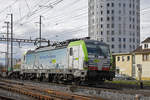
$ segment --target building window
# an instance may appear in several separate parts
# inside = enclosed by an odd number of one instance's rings
[[[107,17],[107,21],[111,20],[109,19],[111,18]]]
[[[110,28],[110,24],[107,24],[107,28]]]
[[[121,3],[119,3],[119,7],[121,7]]]
[[[101,18],[101,21],[103,21],[103,18]]]
[[[129,4],[129,8],[131,8],[131,4]]]
[[[130,37],[129,41],[132,42],[132,39]]]
[[[133,24],[133,29],[135,29],[135,26]]]
[[[103,15],[103,11],[101,11],[101,15]]]
[[[112,31],[112,35],[114,35],[114,31]]]
[[[131,15],[131,13],[133,12],[129,11],[129,15]]]
[[[107,31],[107,35],[111,34],[110,33],[110,31]]]
[[[130,22],[133,20],[131,19],[133,18],[129,17]]]
[[[133,38],[133,43],[135,43],[135,38]]]
[[[117,57],[117,61],[120,61],[120,57]]]
[[[126,47],[125,43],[123,46],[124,50]]]
[[[119,10],[119,14],[121,14],[121,10]]]
[[[126,38],[123,38],[123,42],[126,42]]]
[[[109,5],[111,4],[107,3],[107,7],[111,6]]]
[[[135,45],[133,45],[133,49],[135,49]]]
[[[126,7],[126,4],[123,4],[123,7]]]
[[[119,21],[121,21],[121,17],[119,15]]]
[[[115,41],[114,37],[113,39],[112,37],[112,41]]]
[[[111,49],[114,49],[114,45],[110,46],[113,48]]]
[[[127,61],[130,61],[130,56],[127,56]]]
[[[132,25],[130,23],[129,27],[131,30]]]
[[[119,32],[120,35],[122,33],[120,29]]]
[[[114,14],[114,10],[112,10],[111,13]]]
[[[144,48],[147,49],[148,48],[148,44],[144,44]]]
[[[103,31],[101,31],[101,35],[103,35]]]
[[[107,37],[107,42],[109,42],[109,37]]]
[[[118,42],[121,42],[121,38],[117,39],[120,41]]]
[[[121,44],[118,45],[119,49],[121,49]]]
[[[110,14],[110,12],[111,11],[107,10],[107,14]]]
[[[114,21],[114,17],[112,17],[112,21]]]
[[[111,27],[114,28],[114,24],[112,24]]]
[[[133,46],[129,45],[129,48],[132,49],[132,47]]]
[[[149,61],[149,54],[143,54],[142,57],[143,57],[143,61]]]
[[[114,7],[114,3],[112,3],[111,6]]]

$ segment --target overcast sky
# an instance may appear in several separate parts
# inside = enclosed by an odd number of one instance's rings
[[[34,39],[38,37],[39,21],[39,16],[42,15],[42,37],[47,39],[54,40],[59,41],[57,40],[62,40],[69,39],[75,37],[83,37],[87,36],[87,26],[88,22],[86,16],[88,15],[87,6],[87,0],[0,0],[0,33],[6,32],[4,21],[10,21],[10,13],[13,13],[14,21],[14,37],[17,38],[29,38]],[[150,0],[141,0],[141,40],[142,40],[149,36],[150,37],[150,8]],[[20,49],[17,44],[15,44],[14,51],[16,57],[20,57],[21,54],[31,48],[33,48],[33,44],[32,46],[28,44],[21,44],[21,45]],[[6,51],[5,44],[0,42],[0,51]],[[0,35],[0,37],[7,37],[4,35]]]
[[[150,0],[141,0],[141,40],[146,39],[144,38],[150,37]]]

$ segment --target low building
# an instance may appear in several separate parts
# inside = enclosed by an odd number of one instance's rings
[[[125,74],[129,76],[131,76],[137,78],[139,77],[139,72],[143,73],[142,74],[142,80],[150,80],[150,38],[148,38],[142,42],[141,45],[142,46],[140,46],[135,50],[129,53],[124,53],[114,54],[115,59],[116,69],[119,74]]]
[[[142,79],[145,80],[150,80],[150,38],[148,38],[142,42],[140,48],[139,46],[136,50],[132,52],[135,56],[135,64],[136,66],[141,65],[142,75]],[[136,78],[138,76],[136,72]],[[136,71],[137,73],[137,70]]]
[[[117,73],[121,74],[125,74],[129,76],[132,76],[132,55],[129,53],[118,53],[120,54],[115,54],[116,61],[115,59],[116,63],[115,61],[116,65],[116,69]]]

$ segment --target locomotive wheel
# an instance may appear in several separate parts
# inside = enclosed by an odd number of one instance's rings
[[[60,84],[64,83],[64,76],[63,75],[59,75],[58,78],[58,83]]]
[[[53,81],[55,83],[60,83],[58,82],[59,80],[58,75],[55,75]]]
[[[81,85],[82,82],[81,82],[80,78],[76,78],[75,81],[75,85]]]

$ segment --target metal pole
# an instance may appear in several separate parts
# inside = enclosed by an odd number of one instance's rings
[[[9,22],[5,22],[7,25],[7,46],[6,59],[6,68],[8,72],[8,68],[9,66],[8,67],[9,61],[9,57],[8,59],[9,51],[9,38],[8,40],[9,36]]]
[[[41,47],[41,23],[42,25],[41,17],[43,16],[40,16],[39,29],[39,33],[40,45]]]
[[[11,14],[11,71],[13,71],[13,14]]]

